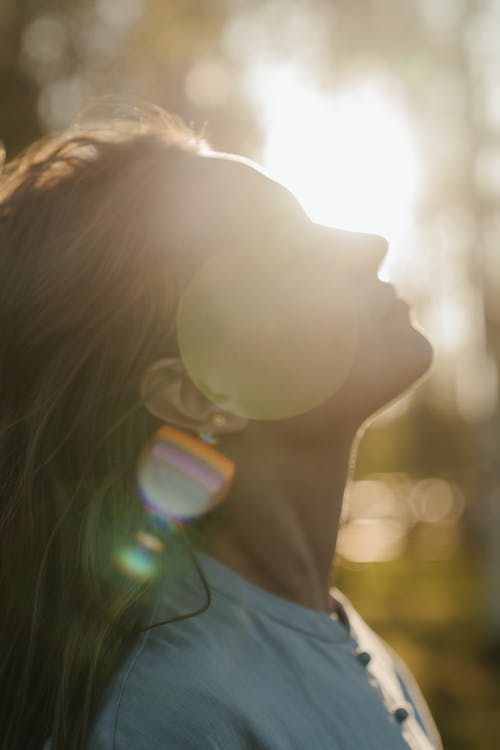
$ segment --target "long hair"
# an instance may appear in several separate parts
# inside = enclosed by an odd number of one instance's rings
[[[4,750],[39,750],[49,735],[54,750],[83,746],[99,698],[129,645],[151,599],[151,586],[120,574],[113,561],[117,551],[132,540],[147,516],[136,496],[135,475],[137,454],[157,424],[138,403],[140,377],[146,366],[165,354],[178,300],[172,246],[161,218],[162,189],[171,179],[168,166],[177,159],[199,159],[204,140],[178,121],[166,116],[164,125],[109,123],[101,129],[75,130],[42,142],[6,167],[0,181],[0,682],[0,747]]]

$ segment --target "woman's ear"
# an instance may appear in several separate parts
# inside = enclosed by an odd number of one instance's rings
[[[150,413],[167,423],[199,432],[210,432],[214,434],[225,434],[241,432],[248,425],[248,420],[233,414],[209,400],[196,386],[190,378],[181,359],[177,356],[159,360],[148,367],[141,380],[140,391],[144,404]]]

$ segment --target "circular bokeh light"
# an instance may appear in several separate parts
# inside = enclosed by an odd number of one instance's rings
[[[157,564],[155,555],[153,551],[141,545],[129,547],[119,551],[115,556],[115,563],[117,567],[129,577],[139,581],[146,581],[154,577],[157,571]]]
[[[201,392],[214,403],[238,416],[254,419],[283,419],[307,412],[333,395],[345,381],[353,362],[358,336],[358,321],[353,289],[336,271],[332,258],[315,252],[288,253],[267,247],[254,252],[222,251],[202,265],[185,288],[178,310],[177,331],[180,352],[189,375]]]

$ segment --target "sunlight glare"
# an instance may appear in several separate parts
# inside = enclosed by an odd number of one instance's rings
[[[272,176],[288,187],[297,197],[313,221],[344,229],[379,233],[393,240],[405,235],[412,223],[412,217],[418,184],[418,160],[411,126],[398,104],[397,96],[387,88],[387,83],[373,78],[328,95],[320,91],[305,70],[289,65],[273,65],[254,69],[250,79],[250,88],[259,108],[265,139],[261,160]]]

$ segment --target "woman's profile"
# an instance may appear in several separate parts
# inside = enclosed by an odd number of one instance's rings
[[[210,150],[204,140],[172,117],[140,122],[113,120],[46,139],[6,168],[0,182],[1,347],[0,472],[1,749],[15,750],[84,748],[206,750],[433,750],[442,745],[417,685],[394,653],[372,632],[341,593],[329,588],[342,500],[360,428],[374,414],[413,385],[428,371],[432,357],[431,345],[410,319],[408,308],[376,274],[388,246],[379,236],[344,232],[312,224],[290,192],[246,159]]]

